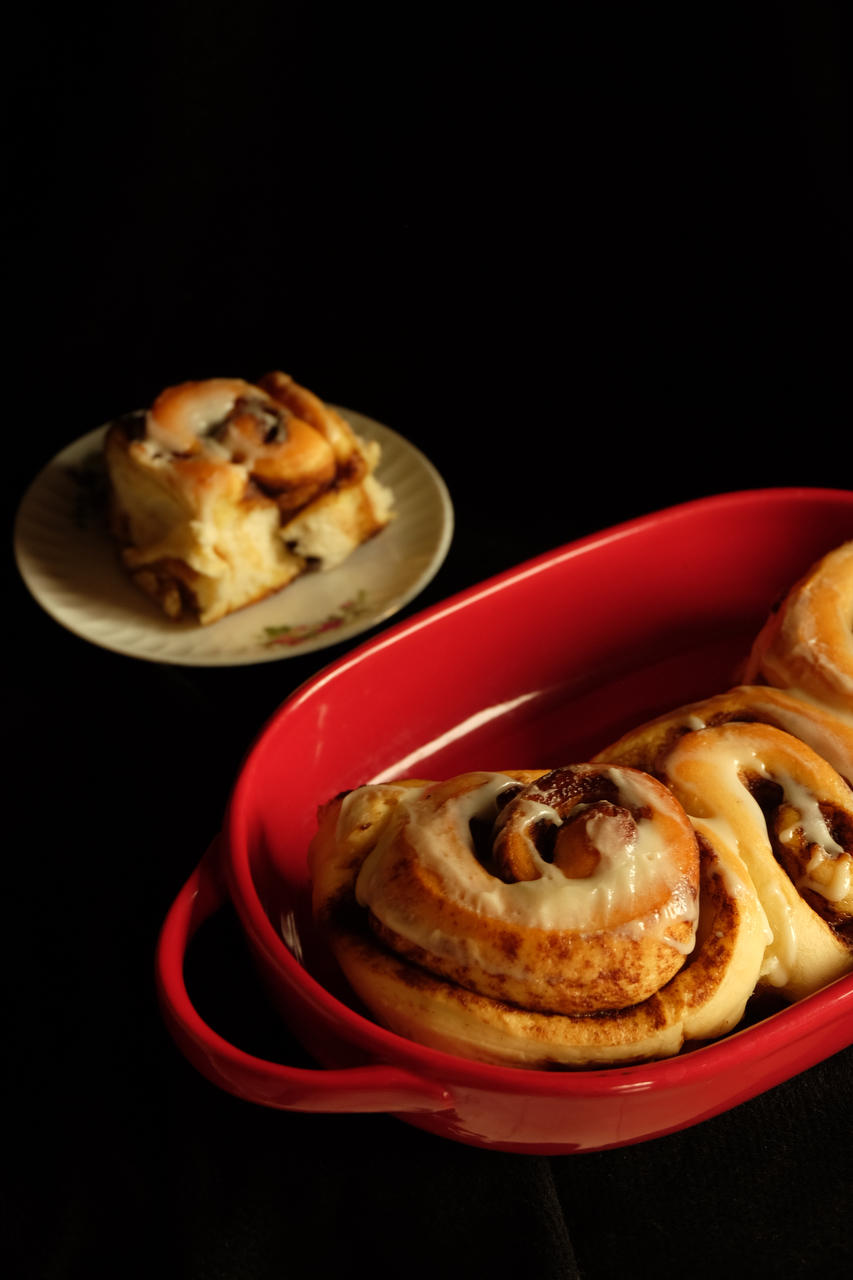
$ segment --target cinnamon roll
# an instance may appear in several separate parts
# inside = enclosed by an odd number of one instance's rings
[[[718,836],[738,852],[766,914],[770,930],[759,981],[791,1000],[803,998],[853,969],[853,792],[832,766],[804,743],[770,725],[731,723],[683,735],[662,764],[665,781],[692,819],[705,830],[713,828]]]
[[[782,730],[809,746],[833,766],[847,782],[853,783],[853,718],[846,717],[835,708],[820,705],[789,690],[760,685],[738,685],[722,693],[675,708],[626,732],[620,739],[599,751],[593,758],[596,762],[611,761],[641,769],[658,777],[662,777],[667,756],[681,737],[698,729],[717,726],[733,722],[766,724]]]
[[[853,722],[840,705],[819,702],[795,689],[741,684],[721,694],[676,709],[635,728],[595,755],[595,759],[647,770],[674,792],[694,822],[711,822],[741,857],[767,914],[771,931],[759,983],[792,1000],[811,993],[853,968]]]
[[[230,377],[182,383],[161,391],[148,411],[116,420],[106,431],[104,454],[110,490],[110,521],[125,567],[136,585],[153,597],[168,617],[192,616],[204,625],[280,589],[309,569],[331,569],[389,522],[394,498],[373,474],[379,460],[379,445],[363,441],[342,417],[286,374],[266,374],[261,386]]]
[[[442,782],[385,784],[362,787],[323,806],[310,851],[314,912],[352,988],[378,1021],[415,1041],[481,1060],[529,1066],[606,1064],[673,1055],[687,1042],[721,1035],[739,1022],[758,979],[770,929],[738,854],[712,831],[698,833],[671,792],[652,777],[629,768],[583,764],[546,772],[471,773]]]
[[[853,723],[853,544],[851,540],[832,550],[813,565],[809,570],[787,593],[770,615],[755,641],[745,670],[744,679],[748,682],[760,681],[772,686],[794,690],[801,696],[833,708]]]

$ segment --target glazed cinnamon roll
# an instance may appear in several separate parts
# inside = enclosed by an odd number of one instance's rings
[[[743,678],[748,682],[761,681],[776,687],[794,690],[802,696],[833,708],[853,722],[853,544],[851,540],[834,549],[820,559],[788,592],[770,616],[755,641]]]
[[[593,757],[596,762],[612,761],[638,768],[659,777],[663,776],[666,757],[682,736],[702,728],[713,727],[733,722],[766,724],[782,730],[809,746],[833,766],[846,781],[853,783],[853,721],[833,708],[820,705],[789,690],[757,685],[738,685],[722,693],[678,707],[628,731],[617,741],[602,749]]]
[[[710,820],[742,859],[769,919],[771,933],[762,967],[761,982],[794,1000],[817,990],[853,967],[853,746],[853,724],[834,707],[821,705],[790,690],[748,685],[673,710],[631,730],[594,758],[646,770],[672,789],[694,822]]]
[[[738,853],[766,913],[771,932],[762,963],[760,981],[791,1000],[803,998],[853,969],[853,792],[832,766],[804,743],[770,725],[731,723],[684,734],[663,762],[663,777],[696,825],[711,829]]]
[[[373,475],[379,459],[379,445],[361,440],[342,417],[284,373],[272,373],[255,386],[241,379],[217,378],[185,383],[165,389],[146,412],[116,420],[106,431],[104,454],[110,488],[111,528],[121,547],[122,562],[136,584],[154,598],[169,617],[193,616],[206,624],[281,588],[308,569],[331,569],[388,523],[392,514],[392,495]]]
[[[310,852],[314,911],[353,990],[379,1022],[416,1041],[481,1060],[530,1066],[602,1064],[673,1055],[687,1042],[721,1035],[739,1022],[757,981],[769,930],[739,857],[712,832],[699,835],[677,800],[659,781],[630,768],[582,764],[552,771],[465,774],[442,783],[379,784],[358,789],[323,806]]]

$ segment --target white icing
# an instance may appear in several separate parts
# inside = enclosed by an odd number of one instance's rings
[[[485,917],[530,928],[594,932],[589,921],[606,919],[616,909],[631,917],[633,903],[648,890],[649,880],[661,883],[669,897],[663,910],[644,920],[641,914],[627,929],[642,932],[655,923],[695,922],[697,911],[695,896],[688,886],[681,886],[653,817],[638,819],[636,837],[629,847],[619,841],[618,849],[609,832],[603,836],[599,862],[592,874],[571,880],[556,866],[542,859],[530,843],[540,878],[507,884],[487,871],[472,854],[469,823],[475,818],[488,821],[495,819],[497,795],[515,782],[505,775],[493,774],[480,786],[445,803],[440,810],[431,810],[420,794],[401,796],[399,803],[405,814],[407,836],[421,863],[441,880],[446,897]],[[357,882],[357,899],[367,907],[380,900],[384,858],[392,855],[394,832],[386,832],[364,863]],[[632,778],[628,783],[622,770],[609,771],[625,788],[625,801],[659,811],[659,801],[652,788]],[[526,828],[543,818],[560,822],[555,810],[539,802],[524,800]],[[417,921],[389,918],[384,905],[381,916],[390,927],[419,942]]]
[[[853,869],[850,858],[828,857],[825,850],[817,846],[806,869],[806,873],[798,879],[798,888],[810,890],[819,894],[830,902],[837,902],[847,899],[853,888]],[[829,877],[818,880],[811,874],[820,869],[824,870],[829,863],[831,867]]]
[[[773,931],[765,953],[762,975],[770,984],[783,988],[800,969],[813,943],[801,937],[801,929],[813,927],[811,912],[803,913],[798,890],[774,859],[764,815],[759,805],[742,780],[744,772],[774,780],[783,788],[787,802],[797,809],[798,816],[781,834],[783,841],[791,841],[799,829],[814,846],[810,863],[812,872],[831,861],[836,865],[829,883],[808,881],[817,893],[842,898],[849,883],[851,857],[832,839],[814,794],[779,761],[771,769],[761,757],[760,749],[743,725],[703,730],[701,752],[685,747],[686,758],[676,748],[668,764],[670,778],[689,814],[692,808],[702,808],[701,823],[738,852],[746,866]],[[690,771],[681,773],[683,759]],[[689,792],[683,792],[682,782],[688,782]],[[702,772],[691,772],[699,765]]]
[[[818,844],[830,856],[843,854],[845,849],[832,838],[816,798],[810,791],[789,774],[774,775],[784,788],[786,799],[798,812],[798,818],[786,828],[779,832],[780,839],[785,843],[790,843],[797,831],[801,829],[807,841],[812,844]]]
[[[176,426],[179,431],[187,431],[196,436],[201,436],[206,429],[215,423],[223,420],[233,408],[237,395],[235,388],[224,384],[222,380],[212,379],[197,386],[192,393],[180,396],[178,405],[170,406],[171,413],[167,413],[165,423],[152,410],[146,414],[146,433],[149,439],[166,448],[174,447]],[[168,420],[176,417],[177,421]]]

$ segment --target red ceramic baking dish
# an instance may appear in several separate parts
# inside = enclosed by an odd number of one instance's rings
[[[502,770],[579,762],[621,732],[660,711],[729,688],[761,622],[777,598],[818,556],[853,535],[853,492],[794,488],[736,492],[693,501],[615,527],[543,555],[399,623],[322,671],[281,705],[252,746],[233,787],[222,831],[174,902],[162,929],[155,963],[163,1016],[180,1049],[205,1077],[242,1098],[273,1108],[323,1112],[387,1112],[451,1140],[507,1151],[555,1154],[620,1147],[685,1128],[745,1101],[853,1043],[853,976],[711,1044],[650,1064],[588,1070],[544,1071],[479,1064],[411,1043],[374,1024],[350,993],[311,924],[306,853],[318,804],[348,787],[397,776],[448,777],[468,769]],[[241,1050],[208,1026],[191,1003],[183,975],[187,948],[201,923],[229,901],[236,911],[263,988],[317,1065],[315,1070],[262,1060]]]

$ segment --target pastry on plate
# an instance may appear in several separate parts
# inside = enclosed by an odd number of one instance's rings
[[[116,419],[106,430],[104,454],[110,492],[110,522],[126,572],[140,589],[153,598],[170,619],[190,618],[207,625],[286,586],[304,572],[334,569],[361,544],[382,530],[393,516],[393,495],[375,477],[381,446],[361,438],[343,417],[286,374],[275,371],[254,384],[236,378],[217,378],[183,383],[163,390],[148,410]]]

